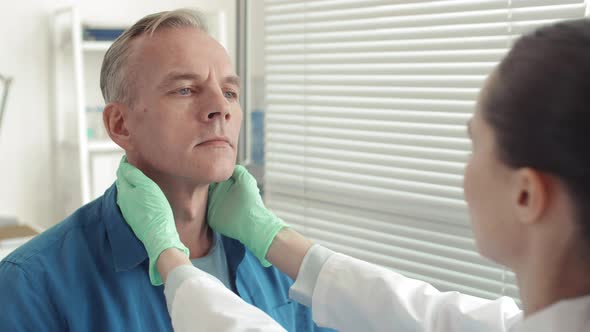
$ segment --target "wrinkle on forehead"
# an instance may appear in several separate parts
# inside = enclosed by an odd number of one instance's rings
[[[192,73],[202,76],[209,76],[211,70],[215,70],[222,80],[239,87],[240,80],[235,73],[231,60],[225,48],[207,33],[192,27],[184,28],[167,27],[156,31],[153,36],[143,35],[133,40],[125,69],[129,78],[128,89],[133,96],[137,96],[137,91],[143,84],[149,84],[147,79],[138,77],[147,71],[172,66],[177,67],[171,70],[187,73]],[[205,72],[195,72],[194,67],[208,67]],[[194,40],[194,43],[187,44],[187,40]],[[153,76],[149,80],[154,80]]]

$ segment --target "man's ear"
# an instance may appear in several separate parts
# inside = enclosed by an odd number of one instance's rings
[[[127,125],[127,113],[129,109],[126,105],[116,102],[112,102],[106,106],[103,112],[103,123],[108,134],[113,141],[126,151],[133,150],[133,145],[130,138],[130,134]]]
[[[525,224],[533,224],[540,221],[542,217],[549,205],[553,189],[550,178],[546,175],[540,172],[530,168],[523,168],[516,171],[514,182],[515,188],[514,203],[515,201],[516,213],[519,221]]]

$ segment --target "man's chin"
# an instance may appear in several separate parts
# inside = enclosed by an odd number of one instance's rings
[[[192,171],[194,179],[198,178],[202,180],[205,180],[210,183],[217,182],[222,182],[230,178],[234,170],[236,157],[235,153],[219,153],[220,151],[216,151],[217,153],[199,153],[197,158],[193,162],[194,167]]]
[[[232,173],[232,172],[227,173],[229,174],[223,174],[214,176],[212,179],[211,183],[220,182],[226,181],[227,180],[231,177]]]
[[[218,182],[222,182],[227,180],[232,176],[235,165],[231,164],[232,165],[224,165],[220,167],[214,167],[208,170],[207,179],[210,183]]]

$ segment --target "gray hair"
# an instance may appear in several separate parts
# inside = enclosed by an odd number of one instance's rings
[[[131,73],[127,68],[127,60],[131,52],[131,44],[134,39],[145,34],[150,37],[158,30],[164,28],[178,28],[191,27],[208,33],[208,27],[204,16],[200,11],[192,9],[179,9],[171,11],[167,11],[151,14],[144,17],[137,22],[116,39],[107,51],[103,60],[100,77],[100,87],[106,103],[117,101],[132,106],[134,98],[132,91],[130,91],[131,81],[130,77]]]

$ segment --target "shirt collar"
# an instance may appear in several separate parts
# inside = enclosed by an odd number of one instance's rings
[[[144,261],[148,258],[147,253],[143,245],[135,235],[124,219],[117,204],[117,189],[114,183],[105,193],[102,198],[102,218],[106,227],[107,237],[111,247],[114,261],[115,269],[118,272],[132,269]]]
[[[129,270],[137,266],[148,258],[147,253],[143,245],[135,235],[124,219],[117,204],[117,189],[114,183],[105,193],[102,198],[102,215],[106,228],[108,240],[112,250],[116,272]],[[243,260],[245,253],[245,248],[239,241],[226,237],[222,235],[221,237],[226,253],[232,253],[227,255],[227,260],[230,276],[230,280],[234,289],[239,265]]]
[[[236,240],[222,235],[221,238],[226,254],[230,281],[232,289],[236,292],[238,289],[236,283],[237,278],[238,274],[238,269],[244,258],[245,254],[245,248],[240,242]]]

